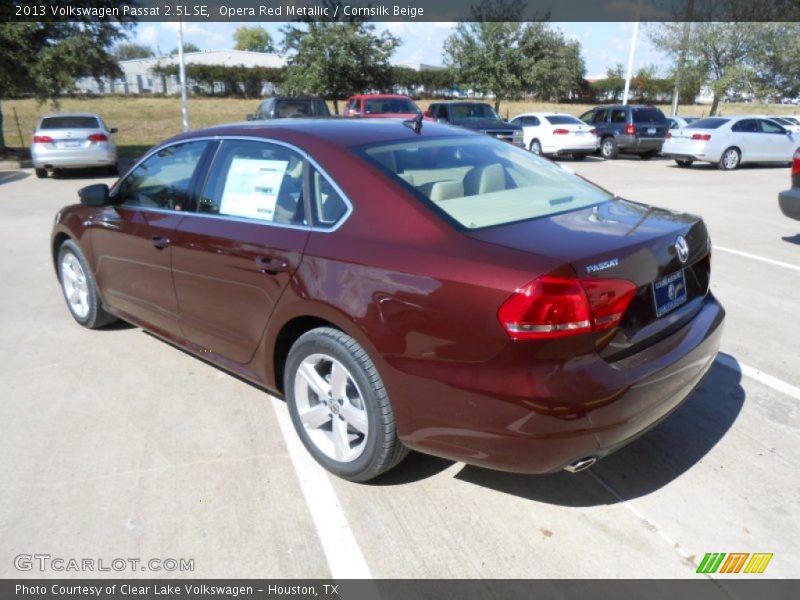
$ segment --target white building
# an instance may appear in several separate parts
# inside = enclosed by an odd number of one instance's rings
[[[82,78],[76,81],[77,91],[85,93],[108,94],[148,94],[155,93],[176,94],[180,92],[178,75],[162,79],[152,71],[153,67],[178,64],[178,55],[128,60],[118,62],[124,76],[116,80],[106,79],[98,81],[93,78]],[[195,64],[278,68],[286,65],[284,58],[276,54],[234,50],[209,50],[197,52],[184,53],[184,61],[186,65]]]

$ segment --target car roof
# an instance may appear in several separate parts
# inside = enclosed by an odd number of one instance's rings
[[[350,97],[355,98],[367,99],[371,98],[380,99],[384,98],[387,99],[391,98],[400,99],[411,99],[409,96],[396,94],[356,94]]]
[[[465,100],[447,100],[445,101],[438,101],[432,104],[460,105],[474,105],[478,104],[482,105],[491,106],[490,104],[486,102]]]
[[[483,136],[469,130],[431,122],[425,122],[420,133],[416,134],[408,127],[403,124],[404,119],[361,119],[319,118],[314,119],[299,118],[270,121],[248,121],[219,125],[178,135],[164,142],[169,143],[197,138],[214,137],[263,137],[302,145],[320,143],[332,147],[342,148],[374,143],[410,141],[416,139],[425,138],[463,136]]]
[[[514,116],[513,118],[521,117],[526,116],[545,117],[554,116],[565,116],[572,117],[579,120],[577,116],[567,113],[553,112],[529,112],[525,113],[522,113]]]
[[[58,112],[54,113],[50,113],[46,114],[41,117],[42,119],[46,118],[57,117],[89,117],[100,118],[98,114],[94,113],[80,112]]]

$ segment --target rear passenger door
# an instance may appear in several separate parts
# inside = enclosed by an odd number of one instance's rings
[[[222,141],[200,193],[197,212],[187,215],[177,230],[173,246],[173,279],[178,302],[178,318],[184,337],[201,350],[240,364],[246,364],[252,359],[275,306],[299,265],[310,231],[305,200],[307,166],[303,156],[294,150],[280,144],[263,141],[230,139]]]

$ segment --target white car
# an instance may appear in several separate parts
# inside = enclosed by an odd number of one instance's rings
[[[662,156],[673,158],[680,167],[690,167],[694,161],[716,163],[722,170],[733,170],[743,163],[790,163],[795,149],[800,141],[800,134],[792,132],[767,117],[747,115],[738,116],[708,117],[692,123],[685,128],[669,131],[662,149]]]
[[[31,149],[31,156],[37,178],[45,178],[50,173],[64,169],[79,169],[97,167],[105,167],[113,176],[118,173],[118,154],[114,136],[117,128],[108,128],[100,116],[93,113],[59,113],[47,115],[41,118],[33,135]]]
[[[769,116],[768,118],[778,123],[788,130],[796,133],[800,133],[800,121],[798,118],[790,116]]]
[[[574,160],[582,160],[597,150],[599,143],[596,130],[579,119],[571,115],[555,113],[525,113],[512,118],[510,123],[517,124],[523,128],[525,146],[534,154],[555,156],[560,155],[571,155]]]

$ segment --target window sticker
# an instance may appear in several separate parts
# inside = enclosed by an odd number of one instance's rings
[[[288,165],[288,161],[267,160],[244,158],[234,158],[230,166],[220,205],[220,213],[233,216],[238,216],[270,221],[274,220],[276,203],[281,184]]]

